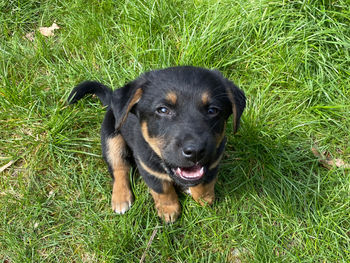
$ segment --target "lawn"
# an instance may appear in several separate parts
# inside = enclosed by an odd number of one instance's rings
[[[0,262],[258,262],[350,262],[350,2],[346,0],[202,0],[188,1],[104,0],[36,1],[32,0],[0,1],[0,239]],[[66,102],[69,93],[76,84],[87,79],[100,81],[115,89],[146,71],[177,65],[194,65],[218,70],[244,90],[248,99],[238,134],[233,135],[231,125],[227,125],[228,142],[216,186],[217,199],[213,206],[201,207],[186,194],[179,194],[183,213],[175,224],[165,224],[158,218],[148,189],[136,171],[130,173],[135,200],[133,207],[124,215],[114,214],[110,206],[111,180],[101,156],[99,132],[105,110],[97,99],[89,98],[69,107]],[[50,27],[54,22],[58,25],[52,36],[45,36],[39,27]]]

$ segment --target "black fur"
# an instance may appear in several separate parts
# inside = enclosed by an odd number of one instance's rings
[[[69,104],[72,104],[76,102],[82,98],[87,94],[93,94],[97,95],[99,99],[100,99],[104,106],[106,106],[110,105],[112,92],[113,92],[111,89],[100,83],[95,81],[85,81],[76,86],[72,91],[69,96],[68,99]]]
[[[223,153],[226,140],[226,137],[218,144],[215,138],[224,132],[226,121],[231,114],[233,106],[228,92],[230,92],[234,101],[236,113],[234,117],[235,127],[238,127],[239,121],[246,104],[244,92],[224,77],[219,72],[196,67],[185,66],[147,72],[137,79],[114,91],[98,82],[86,81],[74,88],[68,99],[70,103],[74,103],[86,94],[96,94],[104,105],[108,106],[105,118],[102,125],[101,134],[102,151],[111,172],[111,168],[106,157],[106,143],[107,139],[117,135],[122,135],[127,145],[124,151],[124,159],[136,164],[140,173],[148,186],[156,192],[162,193],[162,179],[151,174],[142,167],[141,162],[145,163],[152,171],[168,175],[174,183],[185,188],[203,183],[209,183],[216,177],[218,168],[208,169],[219,157]],[[178,167],[182,169],[190,169],[197,166],[203,167],[205,174],[201,178],[194,180],[188,180],[181,177],[175,172]],[[157,138],[164,142],[160,157],[145,140],[141,127],[146,122],[149,138]],[[169,92],[173,92],[178,96],[175,105],[170,104],[166,97]],[[202,102],[201,95],[205,92],[209,93],[209,101],[207,105]],[[140,98],[134,99],[137,92],[142,93]],[[169,112],[163,112],[165,106]]]

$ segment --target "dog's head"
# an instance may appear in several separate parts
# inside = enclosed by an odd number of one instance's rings
[[[222,76],[220,72],[199,68],[186,66],[170,68],[146,73],[136,80],[128,84],[113,94],[112,107],[116,117],[116,129],[120,128],[127,117],[127,113],[131,111],[138,117],[143,138],[162,161],[163,166],[174,181],[183,186],[192,186],[202,182],[206,175],[211,169],[215,169],[218,165],[222,154],[225,141],[225,128],[228,117],[233,113],[233,131],[237,131],[241,115],[245,107],[245,97],[243,91]],[[123,105],[119,103],[127,98],[127,103]]]

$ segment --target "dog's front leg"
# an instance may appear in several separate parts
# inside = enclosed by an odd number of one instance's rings
[[[113,178],[113,184],[112,197],[111,202],[113,211],[119,214],[124,214],[128,210],[129,210],[133,202],[133,197],[132,192],[130,188],[129,176],[130,166],[124,157],[126,150],[125,142],[122,136],[119,134],[115,136],[107,138],[106,143],[106,153],[107,161],[111,173]]]
[[[189,187],[189,190],[191,195],[195,201],[202,205],[209,204],[209,205],[213,203],[215,199],[215,191],[214,191],[216,180],[217,182],[217,178],[214,178],[212,181],[206,184],[203,184],[203,183],[193,187]]]
[[[155,206],[157,210],[158,214],[158,216],[165,220],[167,223],[174,222],[178,217],[181,211],[181,209],[176,192],[172,183],[173,182],[164,181],[162,182],[162,186],[163,190],[162,193],[158,193],[151,189],[151,193],[155,202]]]

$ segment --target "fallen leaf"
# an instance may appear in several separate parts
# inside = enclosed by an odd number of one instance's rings
[[[49,27],[39,27],[39,30],[41,34],[47,37],[52,36],[54,36],[54,30],[61,28],[55,23],[54,23]]]
[[[338,158],[332,159],[330,154],[326,152],[322,153],[315,147],[312,147],[311,150],[313,153],[315,157],[317,157],[319,162],[325,167],[329,169],[330,169],[334,167],[342,168],[346,169],[350,169],[350,164],[345,163],[343,160]]]
[[[32,42],[34,41],[34,36],[35,32],[30,32],[26,34],[25,37],[27,39]]]
[[[323,158],[321,154],[319,152],[315,147],[312,147],[311,150],[315,157],[319,158]]]
[[[245,248],[239,248],[241,249],[236,248],[232,248],[231,251],[232,252],[228,254],[227,262],[234,263],[241,263],[242,261],[245,262],[245,260],[243,259],[247,258],[248,255],[249,257],[249,251]]]

